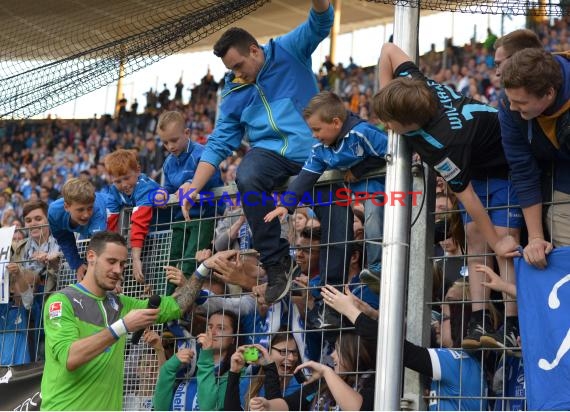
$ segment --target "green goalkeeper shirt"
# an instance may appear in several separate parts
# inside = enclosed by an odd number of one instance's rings
[[[41,386],[42,401],[41,410],[122,410],[123,402],[124,359],[126,336],[122,337],[94,358],[73,371],[69,371],[66,367],[70,346],[76,341],[94,335],[126,315],[130,310],[147,308],[148,301],[108,292],[105,297],[98,297],[90,293],[80,285],[72,285],[53,295],[46,302],[44,310],[46,345],[46,361]],[[162,323],[180,317],[180,309],[175,299],[170,297],[162,297],[159,317],[157,323]]]

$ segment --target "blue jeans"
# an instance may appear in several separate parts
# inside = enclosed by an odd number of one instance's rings
[[[268,223],[263,222],[264,216],[276,207],[269,200],[274,190],[284,185],[289,177],[299,173],[303,165],[291,161],[270,151],[258,148],[254,148],[247,153],[238,167],[236,179],[237,186],[242,198],[242,205],[246,217],[252,231],[253,246],[260,254],[261,263],[266,267],[280,263],[285,256],[289,254],[289,241],[280,237],[281,231],[280,222],[276,219]],[[344,275],[348,269],[350,249],[345,242],[353,239],[353,216],[349,207],[331,206],[318,206],[314,208],[315,213],[321,222],[322,244],[331,243],[333,245],[320,247],[320,268],[321,278],[324,282],[328,277],[328,283],[344,283]],[[329,185],[313,190],[321,192],[320,197],[325,203],[331,200],[331,191],[336,189],[337,185]]]
[[[368,269],[373,272],[377,273],[381,273],[382,249],[382,245],[384,210],[384,206],[373,205],[372,199],[367,199],[364,204],[364,211],[365,219],[364,226],[366,255],[366,261]],[[376,203],[378,204],[383,199],[379,199]]]

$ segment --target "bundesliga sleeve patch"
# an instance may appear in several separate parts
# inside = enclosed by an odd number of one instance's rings
[[[49,309],[49,319],[51,319],[58,318],[62,316],[62,303],[61,301],[57,301],[50,304]]]

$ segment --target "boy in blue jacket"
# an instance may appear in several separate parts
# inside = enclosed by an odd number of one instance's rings
[[[118,232],[118,223],[120,211],[125,207],[133,207],[131,216],[130,239],[133,270],[133,275],[136,281],[141,284],[145,284],[145,278],[142,269],[141,253],[153,216],[153,202],[163,205],[167,202],[167,194],[161,191],[157,183],[141,172],[136,153],[131,150],[120,149],[105,156],[104,161],[105,168],[112,184],[107,195],[107,225],[109,230]],[[160,200],[156,198],[162,196]]]
[[[289,186],[282,201],[287,202],[265,216],[265,221],[271,221],[277,216],[284,218],[288,213],[292,213],[305,193],[309,192],[326,169],[338,169],[345,172],[345,178],[349,183],[350,190],[359,193],[368,193],[364,201],[366,253],[368,269],[365,269],[365,274],[380,279],[382,250],[380,242],[383,228],[385,182],[383,177],[360,181],[354,176],[355,170],[350,168],[364,161],[377,167],[383,165],[387,147],[387,134],[346,109],[340,97],[331,92],[322,92],[311,99],[304,111],[305,118],[314,135],[320,143],[315,144],[299,175]],[[326,279],[322,276],[322,285],[327,284]]]
[[[205,147],[190,140],[190,129],[185,127],[185,118],[181,113],[174,111],[168,111],[161,114],[158,120],[157,132],[165,148],[170,154],[166,159],[163,165],[164,187],[169,193],[183,196],[187,191],[187,185],[193,181],[194,175]],[[196,203],[189,211],[190,216],[201,219],[188,222],[184,222],[183,214],[179,207],[172,208],[172,221],[177,223],[172,224],[172,238],[170,256],[170,264],[175,266],[182,259],[181,269],[186,277],[190,276],[196,268],[195,254],[199,250],[210,247],[213,237],[216,213],[223,213],[223,204],[205,201]],[[216,169],[203,188],[208,189],[223,186],[220,171]],[[174,287],[169,283],[168,290],[170,294],[174,291]]]
[[[87,268],[85,261],[79,256],[74,233],[78,233],[81,239],[89,239],[94,233],[107,230],[106,197],[103,193],[95,193],[95,188],[89,181],[78,178],[71,178],[64,185],[62,189],[62,197],[51,204],[48,210],[48,220],[51,232],[58,243],[71,269],[75,271],[78,281],[82,280]]]

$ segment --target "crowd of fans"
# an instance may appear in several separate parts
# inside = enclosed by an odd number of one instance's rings
[[[299,266],[291,301],[268,305],[251,295],[260,296],[259,267],[255,255],[244,253],[236,261],[234,250],[251,250],[251,234],[240,206],[227,206],[210,217],[215,217],[215,233],[209,241],[208,251],[197,251],[196,262],[208,261],[218,269],[203,292],[199,310],[185,322],[167,324],[161,336],[149,331],[143,338],[155,351],[160,369],[146,358],[131,360],[137,384],[127,388],[127,408],[147,408],[153,398],[157,411],[174,407],[209,409],[329,409],[333,404],[343,409],[371,409],[373,400],[376,347],[352,333],[316,332],[305,318],[322,292],[318,289],[320,224],[312,208],[300,208],[283,224],[282,235],[290,240],[291,254]],[[9,268],[19,281],[11,283],[11,303],[1,306],[2,319],[0,341],[2,365],[14,365],[44,360],[41,308],[46,294],[55,291],[62,252],[49,233],[47,207],[61,197],[64,184],[74,177],[90,182],[98,192],[111,193],[113,181],[105,157],[121,149],[136,150],[141,172],[160,185],[165,179],[163,168],[167,154],[163,144],[170,122],[161,124],[158,116],[167,111],[179,112],[192,142],[205,144],[215,124],[219,83],[208,72],[188,99],[184,99],[182,79],[177,82],[173,99],[166,83],[162,92],[149,90],[145,107],[140,113],[136,99],[129,107],[126,98],[120,99],[118,117],[103,116],[85,120],[52,119],[19,121],[4,120],[0,125],[0,227],[16,226],[14,265]],[[463,320],[469,316],[465,239],[457,199],[438,181],[436,207],[436,238],[434,242],[434,283],[432,321],[432,346],[445,366],[445,357],[456,356],[466,358],[453,383],[445,372],[433,370],[428,350],[405,342],[404,364],[434,381],[426,386],[426,396],[448,398],[448,409],[524,409],[524,376],[519,351],[477,351],[475,355],[447,350],[461,346]],[[421,57],[419,66],[427,76],[475,99],[496,107],[501,86],[494,67],[494,36],[490,31],[488,41],[457,47],[449,39],[444,53],[433,49]],[[363,243],[365,228],[364,207],[354,206],[354,237],[345,292],[326,287],[322,294],[345,319],[345,325],[375,336],[367,327],[378,317],[379,279],[373,276],[360,276],[366,265]],[[316,76],[320,89],[334,91],[351,111],[373,124],[379,123],[372,106],[375,77],[374,68],[361,68],[351,59],[346,67],[327,58]],[[567,19],[540,26],[537,31],[547,51],[568,50]],[[220,164],[220,184],[230,185],[236,181],[236,170],[248,148],[246,143]],[[185,282],[186,270],[177,268],[183,256],[173,257],[165,278],[176,287]],[[310,384],[320,390],[318,397],[309,397],[304,372],[311,371]],[[347,388],[360,395],[360,403],[339,394]],[[503,316],[492,310],[492,319],[498,329]],[[489,286],[499,282],[492,271],[487,270]],[[492,399],[502,396],[510,397],[508,406]],[[453,385],[463,388],[453,394]],[[247,351],[255,346],[255,355]]]

